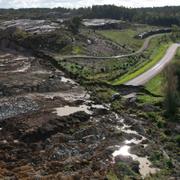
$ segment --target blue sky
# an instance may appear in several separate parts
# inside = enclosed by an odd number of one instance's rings
[[[180,5],[180,0],[0,0],[0,8],[18,8],[37,7],[50,7],[48,8],[56,7],[60,7],[58,6],[64,7],[68,7],[75,8],[95,5],[110,4],[114,4],[119,6],[134,7],[147,7],[164,6],[169,5],[167,6],[176,5]]]

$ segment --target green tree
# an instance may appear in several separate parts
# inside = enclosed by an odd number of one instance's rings
[[[74,34],[75,34],[79,33],[79,29],[81,25],[81,21],[82,21],[80,17],[75,17],[69,22],[68,29]]]
[[[177,92],[177,87],[178,81],[177,76],[175,74],[175,67],[173,65],[169,65],[166,69],[164,75],[165,73],[165,83],[166,81],[165,88],[165,115],[171,120],[176,120],[177,118],[178,113],[179,99],[180,101],[178,90]]]
[[[172,32],[171,37],[173,41],[178,41],[176,40],[180,38],[180,28],[178,26],[174,25],[172,27]]]

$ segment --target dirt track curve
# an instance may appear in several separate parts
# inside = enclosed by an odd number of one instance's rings
[[[94,56],[78,55],[73,55],[61,56],[61,59],[81,58],[96,59],[117,59],[125,57],[133,56],[141,53],[147,49],[149,45],[150,40],[155,37],[162,35],[163,34],[155,34],[157,35],[148,36],[150,37],[146,38],[141,48],[135,52],[133,53],[121,55],[113,56]]]

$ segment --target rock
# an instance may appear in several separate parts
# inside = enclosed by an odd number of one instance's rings
[[[135,161],[134,160],[131,164],[131,166],[132,170],[136,173],[139,173],[140,168],[139,167],[139,162]]]
[[[129,99],[129,103],[135,103],[137,99],[138,98],[134,97]]]
[[[108,114],[109,111],[107,109],[103,108],[99,108],[94,110],[94,115],[103,115]]]
[[[62,133],[57,133],[57,134],[51,137],[51,143],[54,144],[58,144],[66,142],[72,139],[73,138],[69,135],[66,135]]]
[[[91,43],[93,42],[89,39],[87,39],[88,46],[89,45],[93,44]]]
[[[39,107],[37,103],[36,103],[32,100],[28,98],[24,97],[16,97],[18,98],[14,98],[10,100],[12,101],[8,100],[4,102],[0,102],[0,120],[6,119],[17,115],[22,114],[29,112],[35,111],[39,109]]]
[[[81,112],[77,112],[71,115],[70,114],[71,121],[77,121],[77,120],[82,122],[86,122],[88,119],[89,121],[90,115],[83,111],[79,111]]]
[[[93,143],[94,142],[98,139],[95,135],[89,135],[87,136],[86,136],[82,138],[82,142],[89,144]]]
[[[143,110],[143,111],[147,112],[151,112],[158,111],[160,109],[155,106],[150,104],[144,104],[142,108]]]

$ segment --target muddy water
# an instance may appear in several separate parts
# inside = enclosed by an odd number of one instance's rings
[[[26,72],[31,66],[31,64],[27,63],[29,64],[27,64],[22,67],[17,69],[18,70],[12,71],[11,70],[12,73],[21,72]],[[6,73],[7,73],[7,72],[6,71]],[[9,73],[9,72],[8,71],[8,73]]]
[[[43,70],[37,70],[35,71],[30,72],[33,74],[51,74],[52,72],[51,71]]]
[[[152,165],[152,164],[148,159],[148,157],[140,157],[134,154],[130,154],[131,144],[135,144],[137,145],[142,143],[142,142],[147,139],[136,131],[134,131],[130,129],[132,127],[125,124],[123,119],[120,119],[120,122],[123,123],[123,127],[117,127],[117,129],[122,131],[123,132],[127,134],[133,134],[140,137],[140,140],[135,138],[134,138],[130,140],[125,140],[122,146],[116,146],[117,150],[113,152],[112,157],[113,155],[113,159],[118,156],[126,156],[131,157],[134,161],[138,161],[139,163],[139,170],[142,177],[144,178],[149,175],[151,174],[155,174],[159,169],[151,167]],[[146,147],[149,145],[145,144],[144,147]],[[118,115],[115,117],[119,119]]]
[[[0,58],[4,58],[11,57],[11,54],[8,53],[4,54],[5,53],[1,54],[2,52],[0,54]]]
[[[70,83],[76,85],[74,84],[78,84],[76,82],[71,79],[67,78],[66,79],[63,75],[61,78],[62,83],[63,82],[66,83]]]
[[[31,64],[29,61],[31,58],[32,60],[32,57],[28,57],[28,58],[23,56],[13,57],[12,54],[6,54],[3,56],[4,55],[0,56],[0,66],[2,67],[6,67],[7,70],[4,70],[0,73],[17,73],[26,72],[29,68],[30,70]],[[14,69],[16,70],[13,70],[9,71],[9,65],[13,67],[15,66],[12,64],[16,64],[14,65],[18,67],[16,68]]]
[[[72,102],[76,101],[77,100],[81,100],[85,101],[89,99],[90,95],[86,93],[87,92],[81,90],[81,89],[78,89],[73,92],[71,91],[63,92],[57,92],[41,93],[37,93],[31,94],[29,95],[41,96],[48,99],[55,99],[53,98],[58,97],[62,98],[67,101]],[[78,92],[77,92],[78,90],[80,91]]]
[[[92,111],[90,111],[89,106],[83,105],[77,107],[67,106],[66,106],[58,108],[55,108],[56,112],[54,112],[58,114],[57,115],[62,117],[63,116],[68,116],[74,113],[82,111],[86,112],[88,114],[92,114]]]
[[[117,114],[116,113],[116,118],[121,121],[122,124],[123,122],[123,127],[117,127],[117,129],[127,134],[133,134],[138,138],[133,138],[129,140],[125,140],[120,147],[119,145],[115,146],[118,149],[112,153],[113,159],[115,162],[115,157],[120,156],[126,156],[131,157],[134,161],[138,161],[139,163],[139,170],[142,177],[143,178],[144,178],[149,175],[152,174],[156,173],[159,169],[155,168],[152,167],[152,163],[148,160],[148,157],[140,157],[135,154],[130,153],[131,148],[133,145],[133,144],[137,145],[142,143],[147,138],[141,135],[136,131],[130,130],[131,126],[125,124],[124,120],[119,118]],[[67,106],[66,106],[54,109],[56,110],[55,113],[57,113],[58,116],[68,116],[76,112],[83,111],[89,114],[92,114],[91,108],[104,108],[104,106],[100,105],[92,105],[90,106],[86,105],[83,105],[75,107]],[[147,144],[143,145],[144,147],[148,146]]]
[[[74,113],[82,111],[86,113],[91,115],[93,114],[93,110],[91,109],[108,109],[108,107],[103,106],[105,105],[93,104],[89,105],[91,106],[87,105],[83,104],[84,105],[76,106],[77,107],[70,106],[66,106],[58,108],[55,108],[55,113],[59,116],[68,116]]]
[[[155,174],[158,170],[157,168],[153,168],[151,167],[152,165],[150,161],[149,162],[148,157],[140,157],[134,154],[129,153],[131,146],[127,145],[122,145],[124,146],[118,146],[119,149],[112,154],[114,158],[117,156],[126,156],[133,157],[131,158],[135,161],[138,161],[139,163],[140,174],[141,174],[143,178],[144,178],[149,175],[151,174]]]

